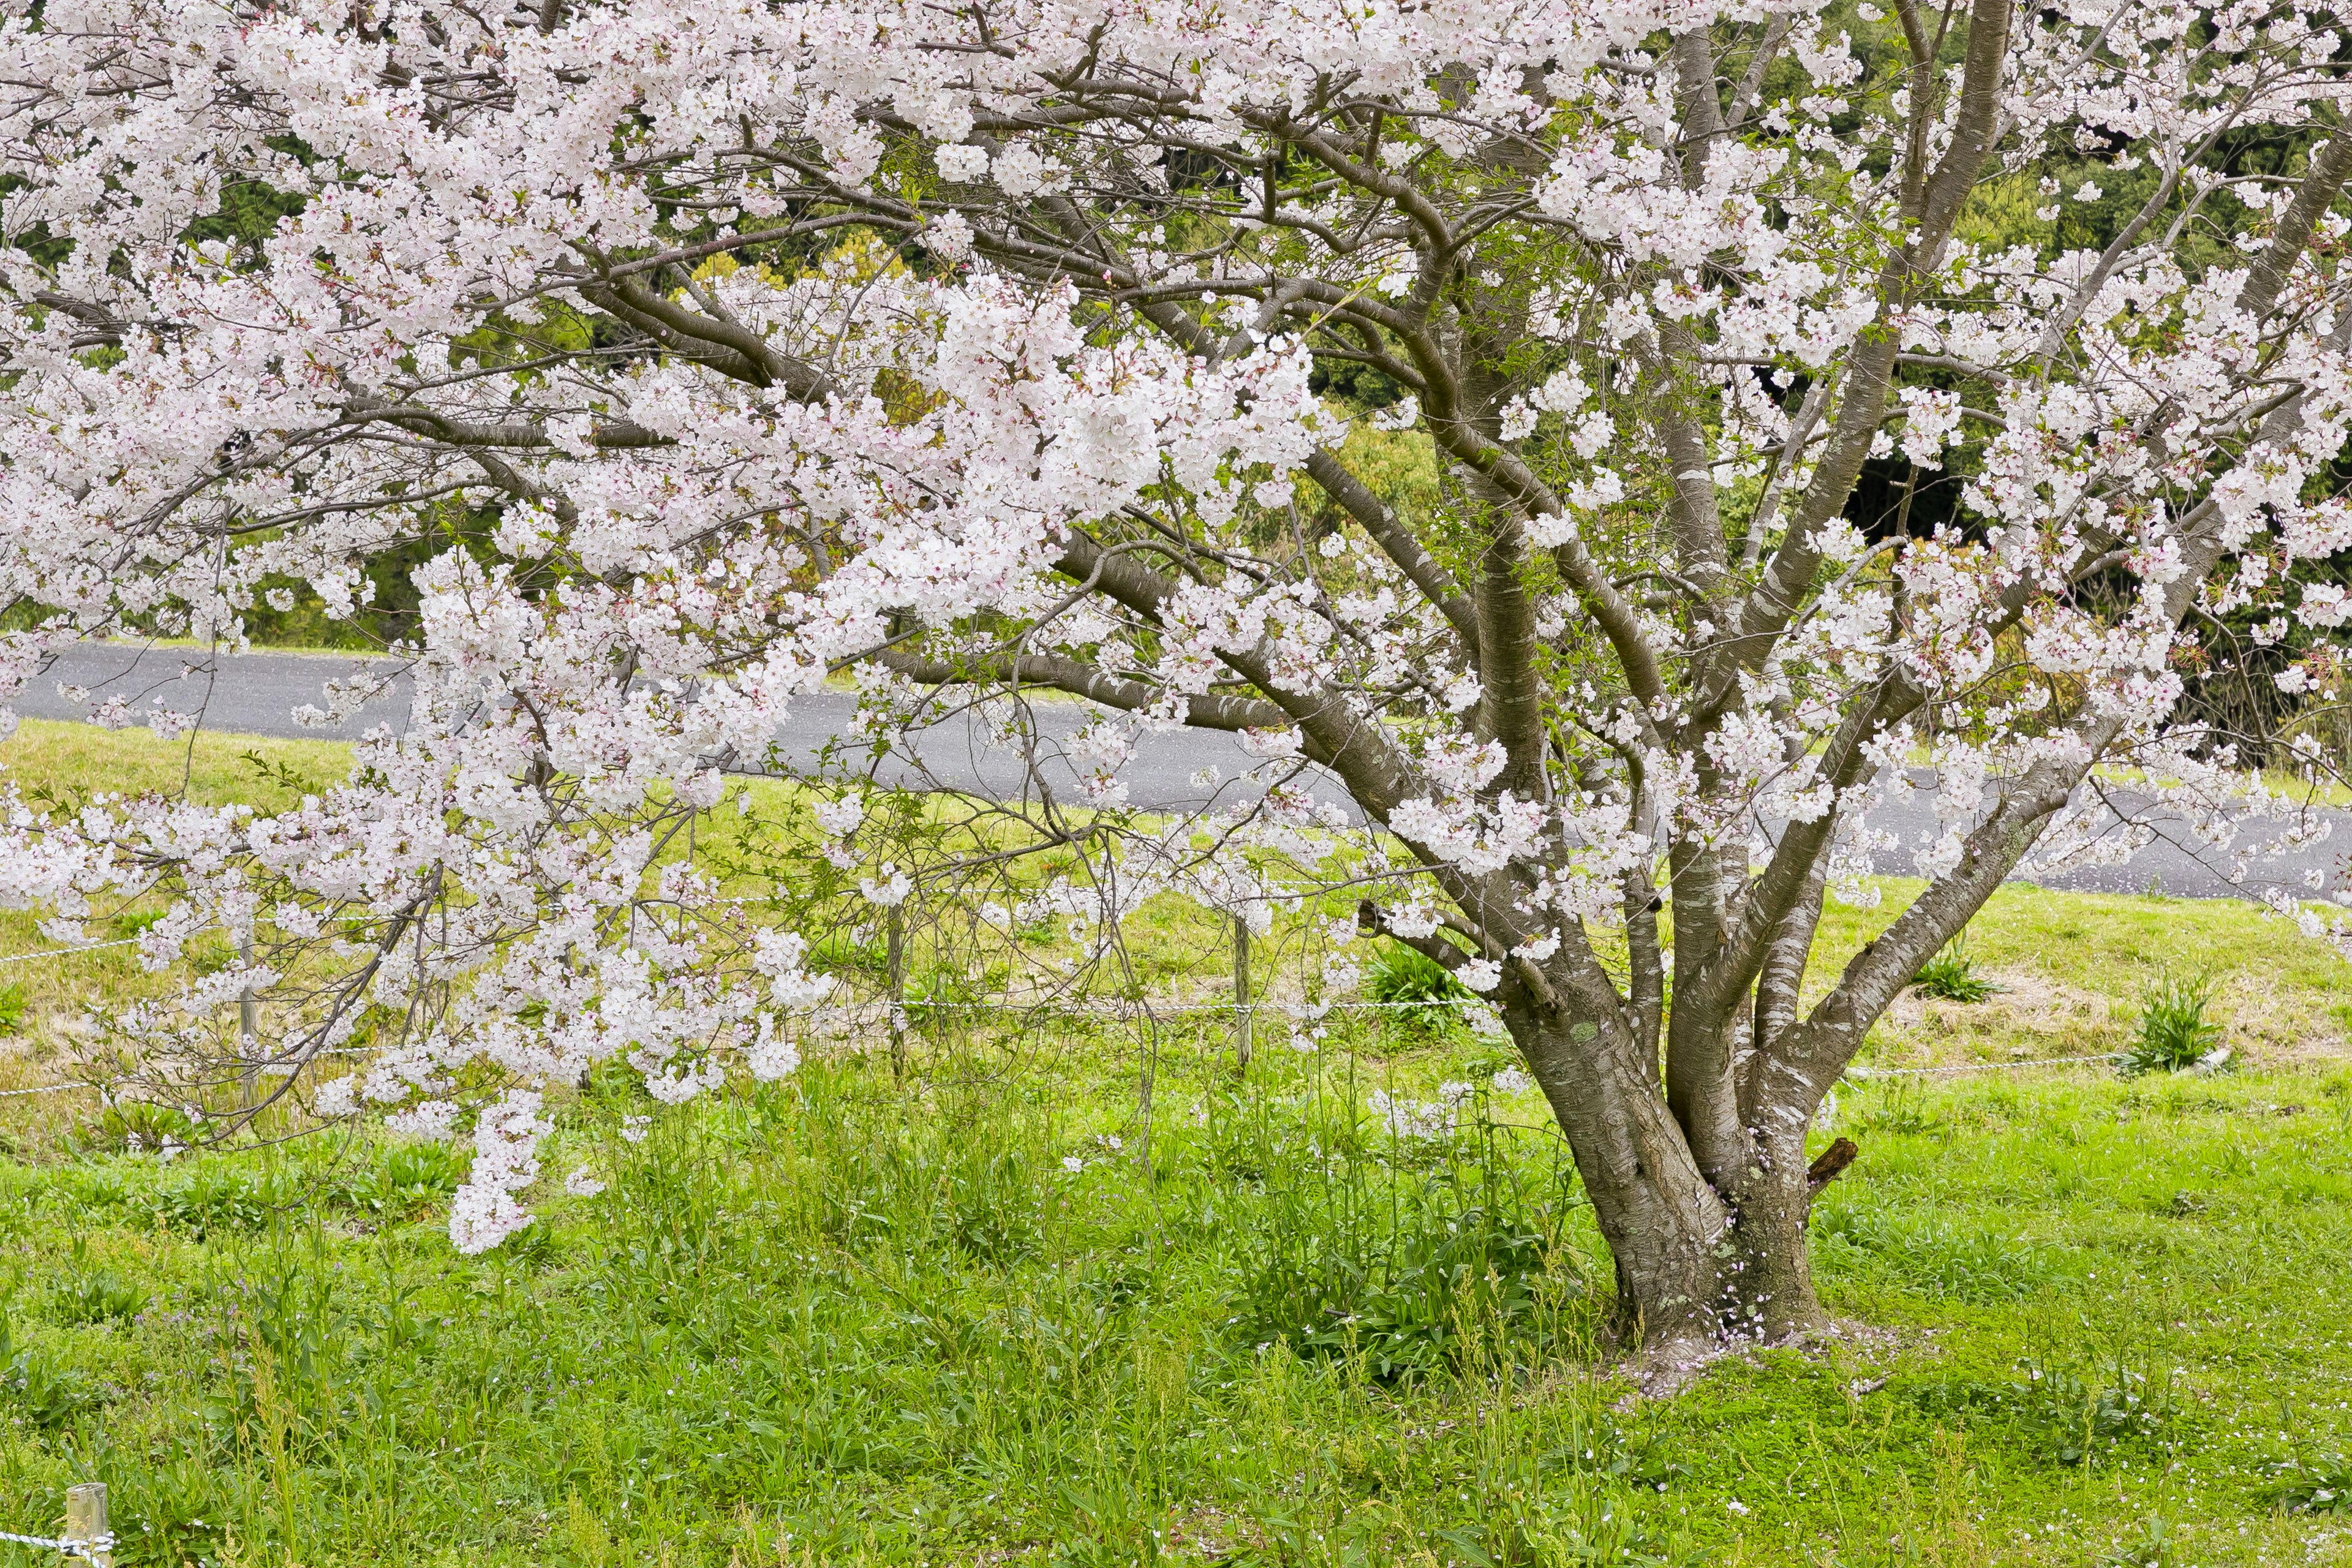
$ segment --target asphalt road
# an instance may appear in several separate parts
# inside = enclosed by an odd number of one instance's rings
[[[361,668],[350,658],[259,652],[212,660],[195,650],[92,644],[69,648],[14,705],[25,717],[83,720],[91,702],[123,694],[134,717],[154,705],[197,715],[207,730],[278,737],[352,739],[381,724],[397,732],[406,722],[407,700],[404,678],[341,725],[305,730],[291,716],[303,704],[324,706],[324,682],[351,676]],[[2233,888],[2217,857],[2199,855],[2162,837],[2123,865],[2035,879],[2053,888],[2203,898],[2244,896],[2273,882],[2312,898],[2305,874],[2321,871],[2328,895],[2352,905],[2352,878],[2345,872],[2352,833],[2257,864],[2245,883]],[[1228,801],[1255,761],[1230,734],[1190,731],[1141,736],[1125,774],[1133,805],[1169,811],[1198,805],[1213,795]],[[1025,787],[1022,758],[992,742],[975,720],[960,715],[920,733],[914,762],[894,761],[877,775],[885,784],[930,784],[1009,797]],[[847,727],[855,701],[844,693],[817,693],[795,700],[791,721],[779,738],[784,756],[794,765],[811,764]],[[1074,702],[1036,704],[1041,774],[1066,798],[1075,798],[1076,772],[1060,751],[1090,710]],[[1935,826],[1927,799],[1920,795],[1889,803],[1869,819],[1872,827],[1899,835],[1906,847],[1881,856],[1880,868],[1895,874],[1912,870],[1910,852]],[[1345,795],[1327,779],[1314,784],[1318,795],[1345,805]],[[58,689],[61,684],[85,688],[89,696],[71,702]],[[1198,776],[1213,768],[1220,783],[1204,789]]]

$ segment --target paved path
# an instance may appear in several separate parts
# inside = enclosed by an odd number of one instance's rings
[[[15,704],[27,717],[79,720],[88,710],[59,696],[60,683],[86,687],[92,700],[122,692],[136,713],[153,704],[197,714],[214,731],[285,737],[352,739],[378,724],[402,729],[408,708],[404,678],[345,723],[320,731],[301,729],[290,717],[303,704],[323,705],[323,682],[354,673],[352,659],[327,655],[258,653],[219,658],[212,670],[183,671],[205,657],[194,650],[85,644],[69,649]],[[1203,770],[1216,769],[1226,798],[1254,763],[1233,736],[1208,731],[1142,735],[1125,774],[1134,805],[1171,810],[1199,805],[1212,793],[1194,781]],[[992,742],[976,722],[960,716],[921,732],[915,749],[920,763],[895,762],[877,774],[884,783],[932,783],[1004,796],[1021,793],[1025,780],[1020,757]],[[2041,879],[2060,889],[2210,897],[2239,896],[2217,868],[2184,849],[2160,840],[2119,867]],[[825,692],[797,699],[781,743],[791,763],[807,765],[847,726],[855,703],[846,694]],[[2328,894],[2352,883],[2344,874],[2352,832],[2339,832],[2333,840],[2256,867],[2254,887],[2275,881],[2311,898],[2303,876],[2314,868],[2326,875]],[[1076,773],[1060,752],[1090,711],[1076,702],[1043,702],[1034,707],[1043,751],[1040,771],[1064,798],[1075,798]],[[1906,847],[1881,858],[1888,871],[1910,871],[1909,851],[1934,825],[1925,796],[1888,804],[1870,818],[1873,827],[1899,834]],[[1318,780],[1318,795],[1345,805],[1345,796],[1329,780]]]

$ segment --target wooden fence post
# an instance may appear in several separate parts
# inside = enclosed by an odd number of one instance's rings
[[[102,1482],[89,1482],[69,1487],[67,1495],[67,1523],[64,1539],[84,1545],[86,1560],[100,1568],[112,1568],[111,1537],[108,1521],[107,1486]]]
[[[258,1098],[258,1069],[259,1027],[257,997],[248,983],[241,991],[239,1004],[239,1049],[242,1103],[252,1106]],[[250,930],[240,940],[239,954],[241,963],[249,970],[254,962],[254,949]]]
[[[889,1037],[894,1076],[903,1079],[907,1064],[907,1047],[905,1035],[905,935],[903,902],[888,906],[887,927],[887,956],[889,994]]]
[[[1235,1040],[1237,1074],[1245,1075],[1251,1060],[1253,1037],[1253,1012],[1251,1001],[1250,954],[1251,936],[1245,917],[1237,911],[1233,917],[1233,939],[1235,1014]]]

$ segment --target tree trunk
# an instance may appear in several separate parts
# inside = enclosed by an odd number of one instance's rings
[[[1730,1199],[1736,1216],[1731,1231],[1727,1332],[1769,1343],[1783,1342],[1819,1331],[1828,1323],[1814,1291],[1806,1230],[1811,1198],[1803,1138],[1810,1112],[1791,1118],[1789,1131],[1752,1138],[1756,1145],[1754,1163],[1738,1178]]]
[[[1735,1340],[1781,1342],[1817,1331],[1825,1321],[1812,1288],[1804,1229],[1810,1204],[1803,1136],[1811,1108],[1761,1119],[1788,1125],[1772,1134],[1750,1133],[1751,1156],[1720,1193],[1704,1178],[1683,1130],[1665,1102],[1657,1069],[1636,1043],[1613,1024],[1548,1016],[1530,1006],[1506,1006],[1505,1017],[1566,1136],[1615,1267],[1616,1297],[1612,1324],[1621,1342],[1665,1378]]]

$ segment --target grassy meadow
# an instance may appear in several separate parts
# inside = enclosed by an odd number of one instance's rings
[[[440,1207],[464,1156],[346,1130],[164,1163],[122,1152],[135,1116],[82,1091],[0,1099],[0,1531],[49,1531],[74,1480],[109,1482],[124,1564],[2352,1564],[2352,1061],[2343,962],[2247,907],[2010,888],[1970,929],[1975,969],[2006,989],[1972,1005],[1906,996],[1817,1134],[1854,1138],[1862,1156],[1815,1208],[1816,1268],[1846,1332],[1818,1347],[1727,1357],[1677,1398],[1635,1400],[1601,1337],[1610,1267],[1537,1097],[1494,1085],[1507,1049],[1467,1028],[1335,1011],[1316,1035],[1265,1022],[1248,1077],[1236,1078],[1223,1016],[1179,1013],[1148,1034],[1077,1016],[1041,1032],[934,1028],[899,1079],[882,1051],[814,1052],[799,1075],[659,1114],[621,1068],[557,1099],[537,1224],[503,1251],[468,1260],[449,1247]],[[29,722],[0,756],[27,791],[167,786],[258,802],[341,770],[339,747],[203,738],[194,745]],[[2,968],[0,1089],[68,1077],[83,1047],[78,999],[153,986],[118,949]],[[2033,1065],[2123,1048],[2146,988],[2163,976],[2210,975],[2231,1070],[2122,1079],[2106,1064]],[[1213,996],[1218,932],[1155,908],[1130,932],[1149,991]],[[1883,927],[1916,886],[1890,879],[1878,909],[1834,913],[1822,972]],[[0,918],[0,956],[51,946],[14,914]],[[608,1184],[595,1197],[565,1196],[562,1174],[585,1164]]]

